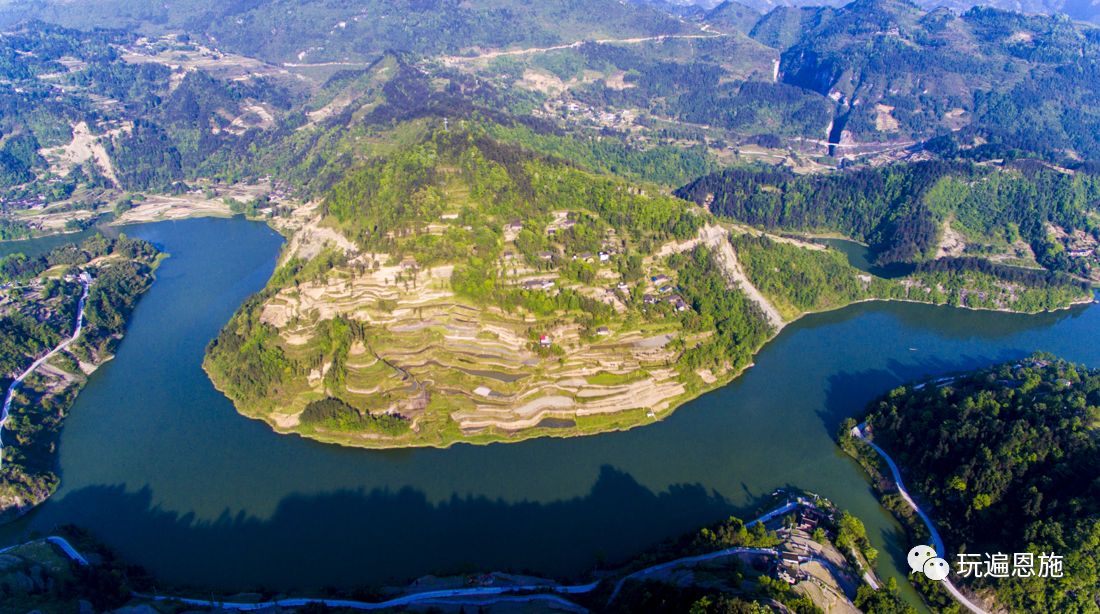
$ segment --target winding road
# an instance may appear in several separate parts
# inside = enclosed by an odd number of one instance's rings
[[[933,546],[938,556],[946,559],[946,548],[941,536],[927,513],[916,503],[904,486],[898,467],[892,458],[880,447],[868,439],[865,434],[866,423],[862,423],[853,428],[851,434],[866,443],[880,455],[890,468],[899,494],[909,507],[915,511],[925,524],[930,534]],[[972,602],[948,579],[943,579],[944,586],[956,601],[972,612],[979,614],[989,614],[984,610]]]
[[[90,562],[78,551],[64,538],[57,536],[45,537],[45,541],[56,545],[69,558],[81,566],[88,566]],[[2,554],[28,544],[17,544],[15,545],[0,549],[0,554]]]
[[[740,554],[754,554],[774,556],[778,556],[778,551],[773,548],[762,548],[734,547],[700,555],[685,557],[646,568],[623,577],[617,582],[613,591],[608,600],[609,605],[615,599],[626,581],[645,577],[654,573],[681,566],[693,564]]]
[[[549,52],[559,50],[578,48],[588,43],[601,44],[638,44],[648,42],[662,42],[666,40],[687,39],[708,39],[728,36],[727,34],[716,32],[708,32],[704,34],[669,34],[627,38],[610,38],[590,40],[582,40],[545,47],[537,47],[507,50],[494,50],[468,56],[441,56],[440,59],[444,64],[451,65],[510,56],[526,55]]]
[[[83,286],[83,292],[78,304],[78,308],[74,330],[72,335],[47,353],[33,362],[27,369],[17,376],[8,388],[0,416],[0,468],[2,468],[3,454],[2,430],[9,417],[10,409],[15,391],[24,380],[39,367],[56,354],[64,350],[80,336],[83,328],[85,306],[93,279],[88,273],[82,272],[78,278]]]

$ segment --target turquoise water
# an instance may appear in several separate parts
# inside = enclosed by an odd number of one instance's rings
[[[580,438],[434,450],[371,451],[340,448],[273,433],[266,425],[240,417],[200,370],[203,349],[244,298],[265,284],[282,240],[266,226],[241,220],[210,219],[159,223],[127,228],[127,233],[156,242],[173,254],[158,271],[158,280],[139,305],[116,358],[95,374],[76,402],[60,442],[62,486],[53,499],[17,523],[0,530],[0,544],[68,522],[78,524],[166,582],[216,588],[270,587],[315,591],[321,587],[403,582],[423,574],[505,569],[576,578],[599,564],[620,561],[655,542],[733,513],[748,514],[775,488],[796,485],[827,497],[862,517],[880,554],[880,573],[900,579],[907,549],[897,525],[876,502],[859,467],[838,451],[832,437],[842,418],[859,412],[871,398],[907,380],[976,367],[1042,350],[1100,367],[1100,309],[1089,307],[1038,316],[986,313],[910,304],[869,303],[810,317],[790,326],[758,355],[755,366],[732,384],[689,403],[664,422],[627,432]]]

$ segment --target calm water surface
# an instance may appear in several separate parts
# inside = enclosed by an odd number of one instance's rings
[[[602,561],[616,562],[660,540],[734,513],[748,514],[772,490],[791,484],[824,495],[863,518],[880,552],[880,573],[900,579],[907,549],[893,520],[878,506],[859,467],[837,451],[832,438],[839,423],[877,395],[910,379],[986,365],[1043,350],[1100,367],[1100,309],[1090,307],[1032,317],[906,304],[867,304],[809,317],[790,326],[758,355],[755,366],[731,385],[688,404],[666,421],[633,431],[582,438],[435,450],[369,451],[339,448],[272,433],[266,425],[240,417],[199,368],[205,346],[245,297],[261,288],[271,272],[282,240],[266,226],[241,220],[207,219],[129,227],[127,233],[158,243],[173,255],[160,268],[157,281],[139,305],[116,358],[102,367],[79,397],[66,424],[60,447],[62,486],[52,500],[0,534],[1,544],[66,523],[76,523],[167,582],[217,588],[275,587],[301,590],[407,580],[423,574],[492,569],[522,570],[565,577],[578,576]]]

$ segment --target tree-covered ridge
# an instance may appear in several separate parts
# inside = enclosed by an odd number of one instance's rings
[[[925,293],[924,299],[934,303],[978,309],[1010,310],[1028,313],[1057,310],[1075,304],[1087,303],[1093,299],[1093,288],[1089,283],[1078,281],[1066,274],[1027,268],[994,264],[983,258],[944,258],[919,264],[903,285],[914,284]],[[909,287],[908,297],[914,296],[914,289]]]
[[[693,179],[717,170],[718,164],[703,146],[687,148],[666,145],[648,148],[635,147],[612,138],[600,138],[589,135],[572,135],[544,124],[521,120],[509,123],[486,122],[484,128],[489,135],[498,140],[516,144],[531,150],[567,160],[591,171],[672,186],[679,186]]]
[[[800,136],[823,137],[831,120],[832,103],[818,93],[781,83],[773,83],[771,77],[775,52],[735,33],[722,37],[681,42],[682,51],[670,51],[676,42],[662,43],[652,49],[630,45],[587,44],[567,53],[576,55],[573,63],[578,74],[583,69],[607,70],[611,67],[624,72],[623,80],[628,87],[611,87],[600,81],[578,88],[573,94],[579,101],[599,107],[644,109],[657,116],[726,130],[739,135]]]
[[[697,180],[676,192],[681,196],[709,206],[714,213],[761,227],[806,231],[834,231],[870,243],[880,263],[923,261],[935,256],[945,222],[974,240],[976,250],[981,243],[993,250],[1022,240],[1027,242],[1037,262],[1051,270],[1071,272],[1083,276],[1089,276],[1096,264],[1091,254],[1070,254],[1066,242],[1052,235],[1051,226],[1096,237],[1100,231],[1096,217],[1100,194],[1100,179],[1088,172],[1070,173],[1041,167],[995,169],[970,163],[932,161],[864,169],[834,174],[802,176],[770,169],[734,168]]]
[[[972,588],[993,590],[997,601],[1012,611],[1091,612],[1100,607],[1100,494],[1100,372],[1046,355],[1037,355],[960,376],[896,389],[871,405],[866,420],[875,442],[887,450],[901,466],[909,487],[932,506],[931,513],[951,549],[969,553],[1018,552],[1053,553],[1064,556],[1065,578],[984,578],[973,581]]]
[[[600,112],[638,112],[646,116],[633,124],[684,134],[702,134],[724,143],[757,144],[819,154],[827,139],[842,146],[831,153],[846,157],[860,157],[860,147],[917,145],[932,138],[955,142],[944,154],[996,158],[1022,150],[1057,162],[1098,156],[1097,80],[1093,74],[1100,55],[1095,29],[1063,19],[976,8],[960,16],[947,11],[927,11],[904,0],[869,0],[842,7],[778,7],[754,25],[751,41],[732,27],[718,26],[725,34],[699,40],[623,45],[591,43],[530,58],[499,58],[485,67],[485,73],[497,72],[509,84],[522,85],[522,77],[532,71],[560,80],[567,93],[546,95],[554,104],[576,102]],[[780,61],[777,79],[773,77],[773,61]]]
[[[1092,296],[1091,287],[1064,274],[994,264],[979,258],[944,258],[920,264],[903,277],[885,279],[853,268],[840,251],[810,248],[793,240],[746,233],[730,238],[748,278],[776,307],[785,320],[793,320],[806,313],[835,309],[862,300],[902,300],[969,308],[1034,313],[1055,310],[1090,301]]]
[[[87,377],[87,373],[109,358],[123,334],[127,320],[141,295],[150,287],[159,254],[150,243],[121,236],[114,240],[98,235],[78,244],[63,245],[34,260],[17,255],[0,260],[4,283],[0,288],[0,380],[4,395],[16,375],[72,334],[82,287],[75,275],[85,271],[94,278],[85,306],[83,328],[79,338],[25,380],[14,395],[9,419],[4,428],[3,464],[0,468],[0,521],[8,521],[49,497],[60,481],[55,471],[57,442],[65,416]]]
[[[219,165],[218,175],[230,179],[236,177],[277,176],[294,186],[302,198],[323,198],[345,174],[368,162],[421,142],[431,131],[441,131],[446,121],[457,129],[482,133],[494,140],[570,162],[589,171],[674,186],[717,168],[714,158],[705,148],[625,142],[613,135],[570,130],[524,114],[506,114],[521,96],[511,89],[498,87],[464,73],[427,71],[408,53],[386,53],[364,68],[338,71],[303,105],[270,130],[260,133],[242,135],[248,145],[235,146],[206,165],[213,168]]]

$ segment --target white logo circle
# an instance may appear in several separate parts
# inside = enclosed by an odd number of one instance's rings
[[[950,571],[950,565],[945,559],[934,557],[926,561],[923,568],[924,574],[930,579],[936,581],[941,581],[947,578]]]
[[[912,571],[918,573],[923,572],[925,563],[929,560],[935,558],[937,554],[934,549],[926,545],[919,545],[912,548],[909,552],[907,557],[907,561]]]

